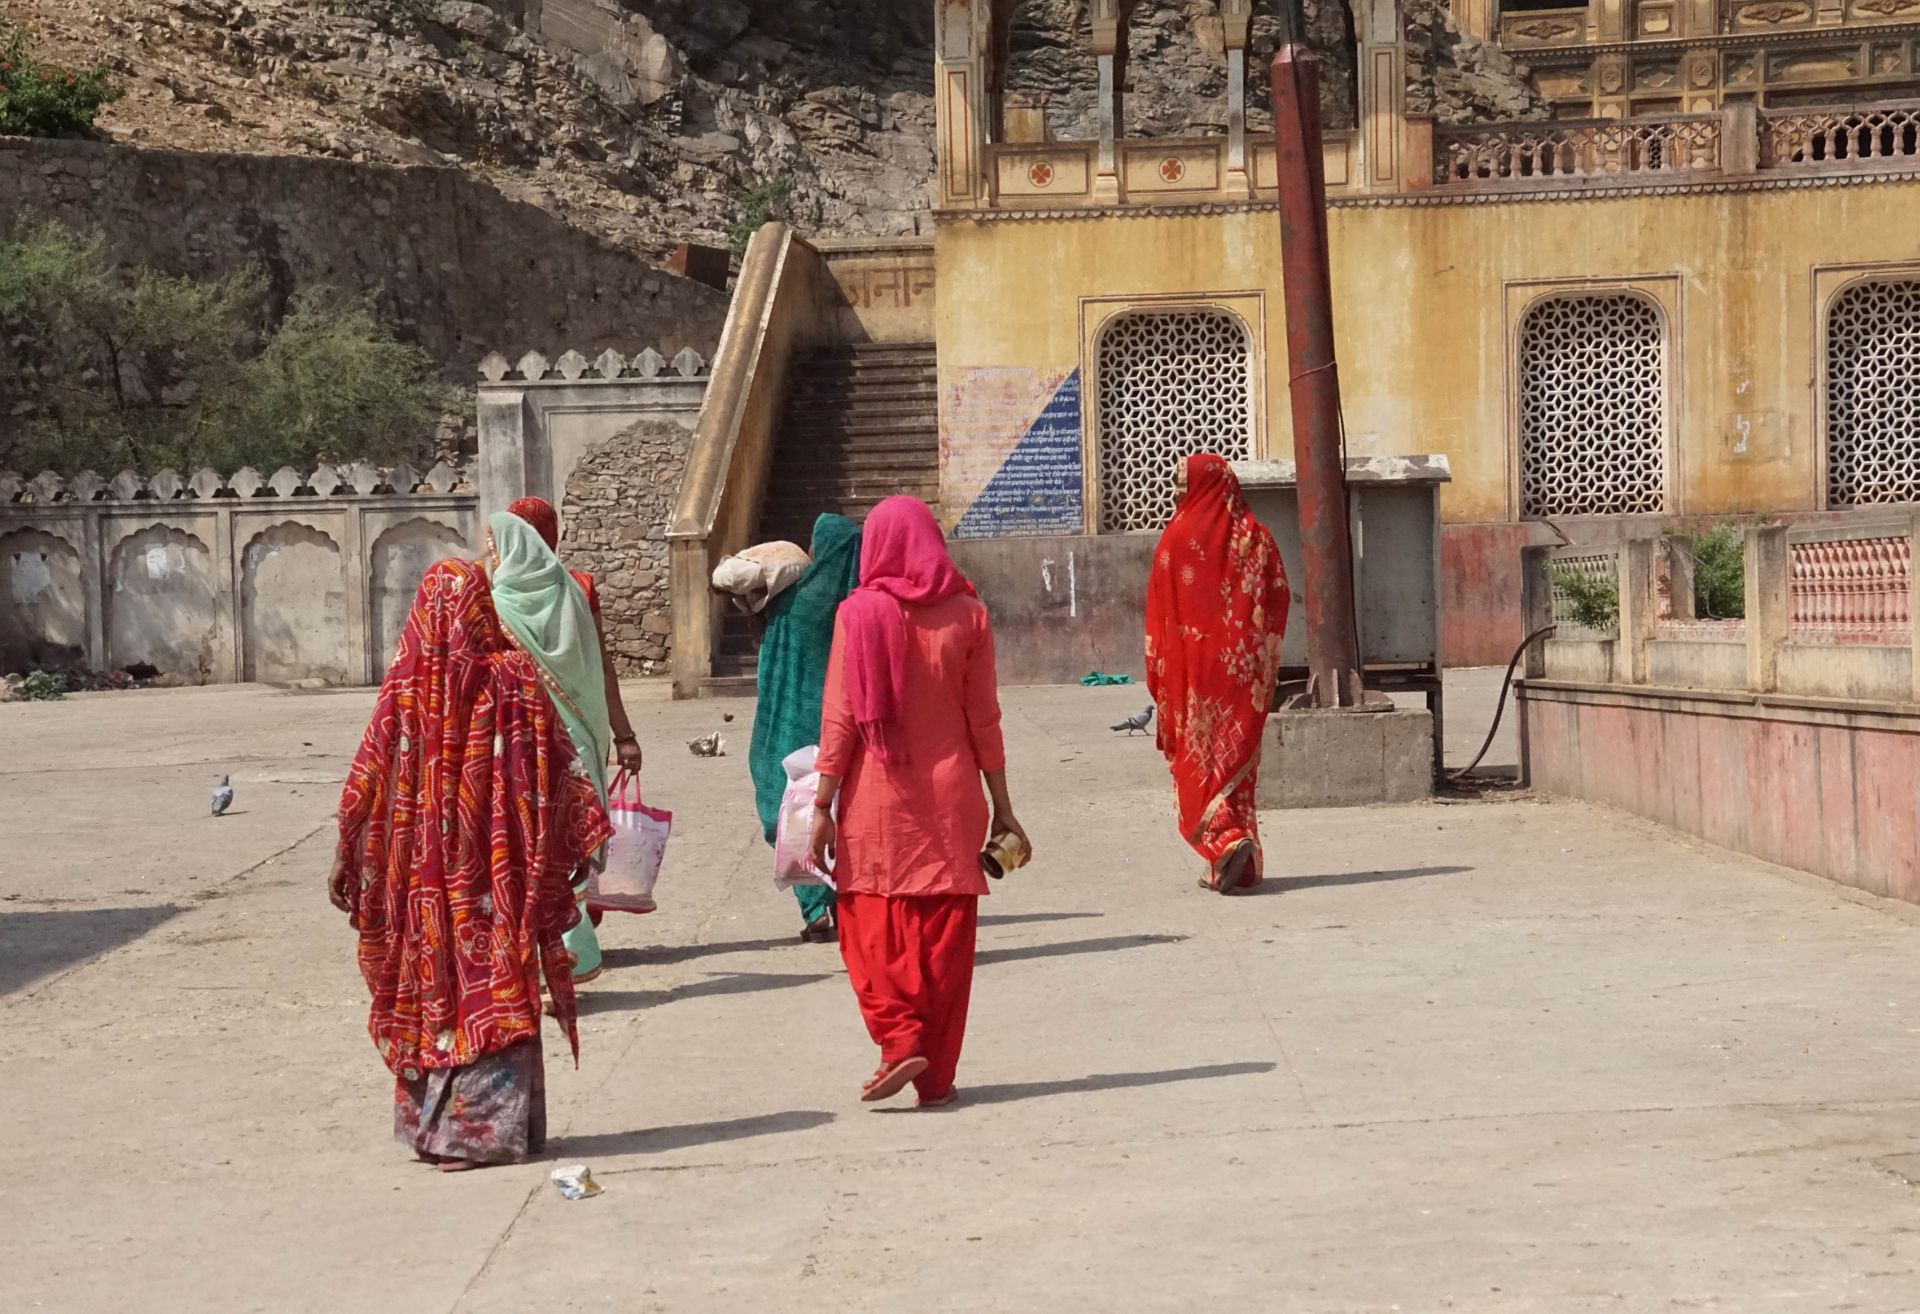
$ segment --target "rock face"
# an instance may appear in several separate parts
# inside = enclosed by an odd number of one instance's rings
[[[1410,113],[1431,113],[1440,124],[1462,124],[1543,119],[1551,117],[1551,106],[1534,87],[1529,69],[1493,45],[1460,32],[1446,0],[1403,0],[1403,29],[1408,46],[1406,106]]]
[[[880,236],[912,233],[925,222],[926,185],[933,171],[932,0],[302,0],[0,0],[56,60],[110,64],[129,91],[102,119],[107,136],[188,150],[317,155],[400,164],[449,163],[485,177],[510,195],[657,258],[682,241],[723,244],[749,190],[779,178],[791,184],[783,216],[809,232]],[[1210,0],[1139,0],[1131,30],[1127,118],[1135,134],[1178,135],[1224,132],[1227,74],[1217,7]],[[1409,0],[1409,26],[1421,51],[1409,75],[1417,101],[1450,121],[1530,114],[1539,108],[1521,68],[1489,46],[1460,39],[1440,0]],[[1055,136],[1093,135],[1095,83],[1086,0],[1028,0],[1015,18],[1010,88],[1045,94]],[[1322,58],[1324,123],[1333,129],[1354,123],[1351,20],[1342,0],[1308,0],[1310,39]],[[1266,71],[1278,30],[1270,11],[1257,16],[1247,63],[1250,127],[1266,128]]]
[[[570,566],[592,572],[601,602],[605,638],[618,670],[625,675],[654,675],[670,669],[671,613],[666,532],[692,433],[669,421],[638,421],[583,455],[569,479],[562,507],[562,555]]]
[[[1126,119],[1131,135],[1168,137],[1225,133],[1227,102],[1227,71],[1219,9],[1211,0],[1142,0],[1132,15],[1128,53]],[[1047,95],[1048,123],[1055,139],[1084,139],[1097,135],[1097,72],[1090,50],[1087,0],[1032,0],[1017,13],[1010,35],[1009,89]],[[1322,120],[1327,128],[1349,128],[1355,123],[1351,20],[1340,0],[1308,0],[1309,42],[1320,58]],[[1246,64],[1249,128],[1270,128],[1268,68],[1278,43],[1279,21],[1264,11],[1254,17]]]

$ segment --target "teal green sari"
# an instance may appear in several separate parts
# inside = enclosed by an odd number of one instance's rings
[[[541,669],[556,709],[574,746],[579,767],[591,779],[604,806],[607,798],[606,765],[612,741],[605,691],[603,658],[587,595],[531,525],[504,511],[489,518],[491,595],[498,617],[518,645]],[[575,890],[582,907],[580,921],[562,940],[575,959],[574,976],[583,978],[601,966],[601,947],[584,905],[587,873],[583,870]]]
[[[838,606],[858,585],[861,531],[849,518],[825,513],[816,520],[812,537],[812,564],[799,581],[773,599],[765,611],[766,625],[758,660],[758,700],[749,758],[759,815],[768,844],[774,842],[780,803],[788,781],[781,762],[794,751],[819,742],[825,681]],[[793,891],[809,925],[833,912],[833,890],[823,886],[796,886]]]

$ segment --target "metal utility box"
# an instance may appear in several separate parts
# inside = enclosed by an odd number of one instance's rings
[[[1440,633],[1440,486],[1452,478],[1448,458],[1443,455],[1348,458],[1346,464],[1359,648],[1365,681],[1371,690],[1423,694],[1433,716],[1437,763],[1442,725]],[[1300,611],[1304,585],[1295,466],[1292,460],[1232,462],[1252,512],[1277,540],[1294,593],[1294,609],[1283,644],[1279,700],[1304,691],[1307,665],[1305,625]]]

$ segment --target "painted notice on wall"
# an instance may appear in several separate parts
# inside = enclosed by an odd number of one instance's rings
[[[1020,367],[968,370],[953,387],[942,430],[943,482],[950,504],[964,507],[951,532],[957,539],[1080,533],[1084,522],[1084,475],[1081,440],[1080,372],[1042,372]]]

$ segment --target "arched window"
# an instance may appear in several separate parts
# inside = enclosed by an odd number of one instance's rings
[[[1831,302],[1825,329],[1827,486],[1830,506],[1920,501],[1920,279],[1862,281],[1846,288]]]
[[[1645,296],[1627,291],[1593,295],[1554,295],[1535,304],[1522,318],[1516,347],[1522,516],[1541,517],[1659,512],[1664,509],[1666,323],[1658,306]]]
[[[1100,486],[1100,525],[1103,531],[1156,530],[1164,526],[1176,506],[1176,472],[1189,454],[1211,451],[1236,460],[1250,456],[1253,428],[1251,339],[1240,317],[1215,307],[1173,310],[1127,312],[1115,317],[1102,329],[1096,345],[1097,445]]]

